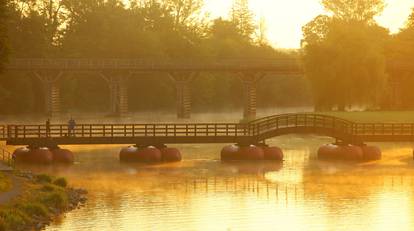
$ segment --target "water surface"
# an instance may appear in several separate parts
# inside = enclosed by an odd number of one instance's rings
[[[141,165],[121,164],[118,160],[118,153],[121,146],[68,146],[77,153],[76,165],[67,168],[53,167],[32,169],[36,171],[53,173],[67,177],[73,186],[85,188],[89,191],[89,200],[85,207],[68,213],[45,230],[277,230],[412,230],[414,226],[414,180],[413,163],[410,158],[412,150],[411,144],[379,144],[384,151],[384,159],[378,162],[364,163],[329,163],[316,160],[315,153],[319,145],[332,141],[328,138],[312,136],[296,136],[292,135],[270,140],[269,144],[277,144],[285,150],[286,160],[282,163],[267,162],[255,163],[223,163],[218,160],[222,145],[177,145],[184,153],[184,161],[180,163],[153,165]]]

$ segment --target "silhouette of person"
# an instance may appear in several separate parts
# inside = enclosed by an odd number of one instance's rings
[[[50,137],[50,120],[49,117],[46,121],[46,137]]]
[[[72,117],[68,122],[68,136],[74,136],[75,134],[74,132],[76,124],[75,120]]]

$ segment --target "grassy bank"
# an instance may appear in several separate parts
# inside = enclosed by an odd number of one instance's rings
[[[2,173],[0,171],[0,192],[4,192],[9,190],[10,189],[10,185],[11,185],[9,177],[8,177]]]
[[[40,175],[34,176],[30,174],[18,174],[19,176],[24,178],[23,182],[22,190],[19,196],[0,208],[0,231],[7,230],[39,230],[49,223],[56,216],[66,211],[76,208],[80,203],[84,202],[85,198],[81,190],[77,190],[67,187],[67,181],[63,178],[55,178],[45,175]]]
[[[406,123],[414,123],[414,111],[366,111],[362,112],[322,112],[318,114],[324,114],[338,117],[356,122],[383,122]]]

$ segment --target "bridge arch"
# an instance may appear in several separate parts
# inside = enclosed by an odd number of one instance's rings
[[[348,142],[357,142],[357,141],[353,134],[354,122],[332,116],[317,114],[303,113],[301,114],[285,114],[266,117],[252,121],[249,124],[250,135],[256,139],[256,142],[261,142],[266,140],[272,138],[284,135],[295,134],[313,134],[331,137],[339,141]]]

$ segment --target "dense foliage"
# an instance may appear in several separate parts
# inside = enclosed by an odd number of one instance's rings
[[[116,58],[185,59],[249,58],[256,57],[266,58],[283,57],[290,55],[278,51],[263,42],[258,43],[256,37],[257,28],[246,0],[236,0],[228,19],[219,18],[212,21],[202,12],[203,0],[131,0],[127,2],[120,0],[11,0],[8,9],[10,19],[7,24],[11,51],[10,58],[42,57],[77,58]],[[196,110],[215,109],[219,110],[233,109],[242,105],[242,87],[236,73],[202,73],[192,83],[193,99]],[[105,111],[108,107],[109,92],[107,84],[96,74],[78,74],[84,78],[71,78],[74,74],[67,73],[61,81],[64,111]],[[175,109],[175,87],[166,74],[149,73],[135,76],[129,80],[130,108],[133,111]],[[13,113],[26,112],[40,112],[44,110],[42,86],[36,78],[29,74],[18,74],[6,73],[1,79],[0,110]],[[294,100],[283,97],[291,90],[306,88],[302,80],[299,87],[295,86],[296,80],[286,79],[283,83],[289,87],[275,91],[265,92],[258,97],[265,97],[267,105],[275,106],[281,104],[299,104],[307,100],[307,92],[298,92]],[[266,84],[278,89],[280,78],[269,78]]]
[[[361,0],[350,1],[340,0],[324,0],[323,5],[332,16],[320,15],[303,27],[304,36],[303,43],[306,73],[311,82],[315,99],[316,110],[331,110],[335,108],[339,110],[345,110],[347,106],[358,104],[375,106],[379,105],[379,96],[383,91],[387,78],[386,74],[385,48],[388,38],[388,31],[375,23],[373,17],[381,12],[383,8],[383,1]]]
[[[219,18],[211,20],[203,13],[203,0],[12,0],[0,1],[0,67],[8,58],[126,58],[202,60],[211,60],[227,58],[269,58],[293,56],[298,54],[281,52],[269,46],[264,36],[266,27],[262,21],[258,24],[248,6],[248,0],[235,0],[227,19]],[[411,68],[414,55],[414,10],[405,27],[396,35],[390,35],[389,31],[375,23],[374,17],[382,13],[384,6],[383,0],[321,0],[327,14],[318,16],[303,27],[302,51],[306,74],[310,87],[304,79],[288,78],[267,78],[259,83],[259,106],[265,107],[309,105],[313,102],[317,110],[344,110],[356,105],[373,108],[388,107],[410,108],[414,106],[414,96],[410,87],[414,82]],[[242,106],[242,85],[237,77],[239,73],[202,73],[192,83],[192,92],[195,110],[232,110]],[[108,109],[109,88],[97,73],[75,73],[83,78],[71,78],[76,74],[66,73],[61,82],[62,108],[67,111],[104,111]],[[44,94],[39,80],[30,73],[3,73],[0,78],[0,112],[7,113],[44,112]],[[175,109],[175,85],[165,73],[148,73],[135,76],[129,80],[130,109],[134,111]],[[405,67],[397,71],[389,69],[390,64]]]
[[[7,33],[7,18],[8,20],[7,13],[7,0],[0,0],[0,71],[1,71],[5,62],[7,58],[8,52]]]

